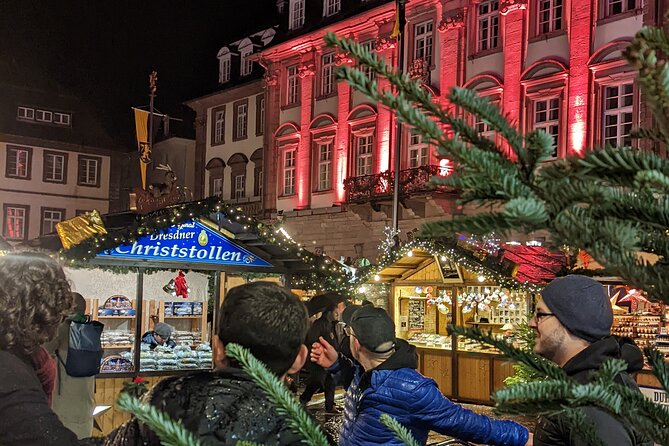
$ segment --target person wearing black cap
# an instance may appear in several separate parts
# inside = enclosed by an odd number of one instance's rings
[[[419,444],[425,445],[430,430],[468,441],[493,445],[522,446],[531,444],[531,436],[525,427],[513,422],[496,420],[475,413],[451,402],[439,390],[434,380],[425,377],[416,371],[417,359],[415,348],[403,340],[395,338],[395,325],[384,309],[365,306],[355,311],[346,327],[352,354],[356,360],[357,365],[341,355],[323,338],[312,346],[311,360],[327,368],[331,373],[342,374],[354,367],[354,378],[346,394],[343,425],[339,440],[340,446],[375,445],[399,445],[404,444],[379,420],[382,413],[388,414],[408,429]]]
[[[608,298],[601,284],[588,276],[569,275],[554,280],[543,289],[529,324],[536,334],[534,352],[554,362],[564,370],[567,375],[582,384],[588,383],[606,360],[621,359],[627,362],[627,371],[616,376],[616,383],[638,390],[636,383],[630,374],[643,369],[643,356],[639,348],[629,339],[621,339],[611,336],[610,332],[613,320],[613,312]],[[632,426],[625,425],[607,413],[595,407],[585,407],[584,411],[589,422],[593,425],[604,444],[621,446],[651,444],[641,437]],[[583,441],[562,415],[540,417],[535,431],[534,442],[535,446],[552,445],[585,445]]]

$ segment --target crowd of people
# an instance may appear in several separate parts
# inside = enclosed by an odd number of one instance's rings
[[[288,290],[270,282],[255,282],[231,289],[224,298],[214,339],[214,370],[167,378],[152,388],[144,400],[178,420],[205,445],[228,444],[245,441],[268,445],[302,445],[302,439],[237,363],[226,355],[226,345],[233,342],[244,346],[282,380],[297,373],[306,365],[310,373],[300,401],[306,405],[318,389],[325,393],[325,410],[335,413],[334,387],[341,384],[346,390],[343,427],[338,440],[340,446],[402,444],[380,420],[381,414],[389,414],[406,427],[420,444],[425,444],[430,430],[471,442],[495,445],[582,445],[580,438],[560,416],[540,418],[534,435],[521,425],[476,414],[443,396],[434,381],[418,373],[415,347],[395,337],[395,324],[385,310],[369,305],[348,305],[345,296],[327,295],[304,304]],[[73,293],[62,269],[51,257],[34,253],[13,253],[0,257],[0,304],[4,310],[0,317],[0,445],[65,445],[103,443],[111,446],[160,445],[157,435],[136,419],[129,420],[104,439],[90,440],[93,380],[68,377],[52,356],[54,349],[65,350],[67,324],[82,316],[82,297]],[[577,381],[588,382],[606,359],[615,358],[627,361],[628,370],[617,378],[622,385],[637,388],[631,375],[643,365],[642,353],[634,344],[611,336],[612,312],[607,298],[598,282],[584,276],[569,276],[552,281],[543,291],[530,324],[537,335],[535,352],[554,362]],[[650,445],[631,427],[595,407],[585,408],[586,417],[607,445]],[[171,331],[159,324],[144,337],[149,345],[169,342]],[[87,394],[87,398],[68,399],[68,392]]]

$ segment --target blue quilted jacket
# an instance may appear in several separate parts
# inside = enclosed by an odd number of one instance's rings
[[[345,402],[343,427],[339,441],[339,446],[384,445],[403,445],[379,420],[381,414],[388,414],[408,428],[419,444],[425,444],[430,430],[471,442],[494,445],[524,446],[528,438],[527,428],[510,421],[499,421],[473,412],[453,403],[441,394],[434,380],[425,377],[415,370],[417,363],[415,348],[404,341],[398,339],[396,352],[385,362],[375,369],[362,373],[360,365],[355,365],[342,356],[329,371],[336,374],[354,371],[354,378],[348,390]]]

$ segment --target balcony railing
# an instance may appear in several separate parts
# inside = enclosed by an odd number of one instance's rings
[[[388,171],[376,174],[347,178],[344,182],[344,187],[346,191],[346,201],[350,203],[356,203],[381,200],[390,198],[393,194],[394,172]],[[435,165],[428,165],[414,168],[401,170],[399,174],[400,190],[400,196],[403,197],[434,191],[435,187],[429,183],[430,178],[440,173],[440,167]],[[442,190],[441,188],[437,188],[436,190]]]

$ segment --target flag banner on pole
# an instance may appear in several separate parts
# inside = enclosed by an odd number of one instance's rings
[[[140,169],[142,185],[142,189],[146,189],[146,171],[147,165],[151,160],[151,148],[148,139],[148,128],[149,112],[135,108],[134,110],[136,129],[136,134],[138,149],[140,156]]]
[[[395,16],[394,25],[390,38],[398,38],[402,31],[404,22],[405,22],[404,0],[395,0]]]

